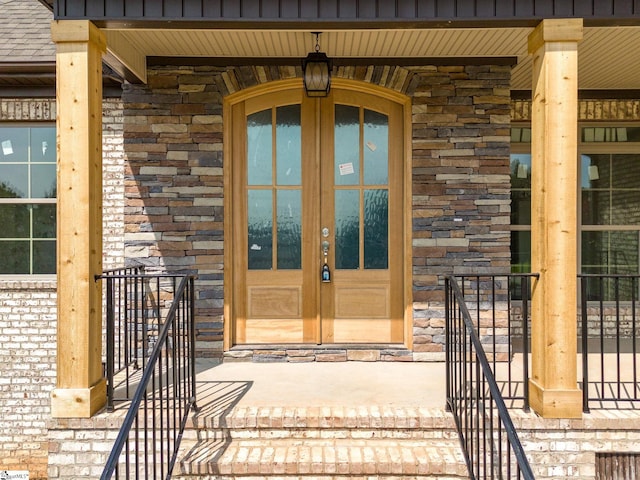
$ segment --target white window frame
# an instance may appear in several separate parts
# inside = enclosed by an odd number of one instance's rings
[[[22,279],[20,278],[32,279],[36,277],[50,278],[55,277],[56,273],[32,273],[34,270],[34,264],[33,245],[34,239],[38,241],[46,241],[57,242],[57,230],[54,237],[50,238],[38,238],[33,236],[33,217],[30,218],[30,229],[29,236],[15,239],[11,238],[0,238],[0,248],[4,242],[13,241],[29,241],[29,273],[0,273],[0,278],[13,279]],[[57,205],[57,198],[49,198],[27,197],[25,198],[0,198],[0,205]],[[6,122],[0,122],[0,128],[26,128],[30,129],[35,128],[51,128],[56,129],[56,123],[50,121],[40,122],[8,121]],[[56,151],[56,144],[49,146]],[[28,181],[30,182],[31,169],[29,168],[29,177]],[[38,164],[38,162],[33,162],[29,161],[28,164]],[[40,162],[40,164],[49,164],[52,162]],[[5,162],[18,164],[23,162]],[[56,230],[57,228],[57,217],[56,219]]]

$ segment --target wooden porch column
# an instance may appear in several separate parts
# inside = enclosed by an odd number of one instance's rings
[[[57,387],[52,394],[52,417],[89,417],[106,404],[106,385],[102,373],[101,356],[102,320],[100,283],[94,280],[94,276],[102,272],[102,54],[107,49],[104,34],[89,21],[53,21],[52,36],[57,48],[56,60],[57,82],[57,143],[58,147],[57,196]]]
[[[533,55],[532,129],[532,271],[541,275],[532,292],[532,378],[530,382],[531,407],[544,418],[576,418],[582,415],[581,392],[577,385],[577,138],[578,83],[577,79],[578,43],[583,37],[583,19],[542,20],[529,37],[529,53]]]

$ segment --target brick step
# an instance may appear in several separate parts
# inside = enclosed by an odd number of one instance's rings
[[[373,406],[359,407],[267,407],[239,406],[227,412],[212,415],[202,412],[194,418],[184,435],[181,447],[181,460],[173,476],[182,479],[225,479],[244,480],[275,479],[290,480],[297,479],[363,478],[449,479],[469,478],[451,415],[443,410],[411,407]]]
[[[207,415],[205,411],[197,415],[190,421],[188,427],[196,431],[223,429],[228,432],[241,432],[257,435],[267,432],[283,431],[294,435],[298,432],[308,432],[313,429],[320,431],[330,430],[353,431],[436,432],[456,432],[452,415],[441,409],[410,407],[377,406],[345,407],[243,407],[235,408],[225,415]]]
[[[423,479],[453,479],[468,478],[468,472],[457,440],[430,441],[375,439],[356,441],[350,439],[340,440],[318,439],[295,440],[291,439],[263,441],[235,440],[228,444],[223,441],[214,439],[207,441],[186,441],[183,450],[186,454],[179,466],[180,472],[175,472],[173,477],[185,480],[205,477],[234,479],[283,478],[352,478],[372,476],[379,478],[385,477]]]

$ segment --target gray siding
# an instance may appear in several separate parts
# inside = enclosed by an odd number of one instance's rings
[[[594,23],[610,23],[616,20],[636,21],[640,19],[640,0],[605,0],[583,1],[550,0],[321,0],[42,0],[55,8],[55,18],[89,18],[96,21],[119,20],[172,20],[223,22],[278,22],[303,21],[319,23],[340,23],[344,22],[367,23],[385,23],[389,22],[419,25],[423,22],[446,25],[451,21],[455,23],[497,23],[524,24],[535,23],[543,18],[554,18],[579,17]]]

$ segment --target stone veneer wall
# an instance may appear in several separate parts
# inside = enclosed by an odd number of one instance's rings
[[[509,270],[509,214],[510,68],[504,66],[404,67],[337,67],[334,76],[369,82],[403,92],[412,98],[414,352],[401,349],[362,352],[342,350],[269,350],[239,353],[234,355],[272,361],[357,360],[426,360],[443,358],[443,273],[501,273]],[[196,308],[199,356],[222,357],[223,313],[223,165],[222,102],[225,95],[263,82],[301,76],[300,67],[259,67],[168,66],[149,69],[147,86],[128,85],[124,93],[125,150],[131,166],[126,181],[126,257],[143,263],[150,269],[198,273]]]
[[[48,428],[50,413],[50,394],[56,382],[56,330],[57,326],[56,279],[54,275],[40,276],[9,276],[0,278],[0,379],[0,470],[28,471],[31,479],[48,478],[47,466],[49,453]],[[106,99],[103,104],[103,171],[104,200],[103,209],[104,247],[103,260],[105,269],[122,265],[124,258],[124,167],[122,129],[122,107],[120,99]],[[0,99],[0,121],[31,122],[40,121],[55,122],[55,101],[51,99],[6,99]]]
[[[444,67],[421,73],[421,84],[413,94],[413,219],[414,360],[444,360],[444,319],[443,274],[495,274],[508,272],[510,263],[510,187],[509,164],[510,120],[510,71],[509,67]]]

